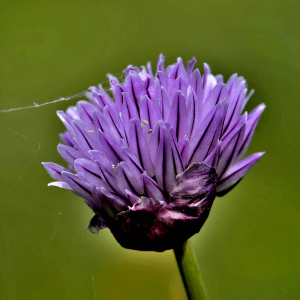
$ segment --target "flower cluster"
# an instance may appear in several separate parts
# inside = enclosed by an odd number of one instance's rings
[[[246,80],[234,73],[225,84],[221,75],[212,75],[209,66],[205,63],[203,75],[194,67],[196,62],[195,58],[188,62],[185,70],[181,57],[173,64],[164,69],[164,56],[160,54],[155,75],[150,63],[140,69],[129,65],[125,71],[125,80],[122,85],[114,76],[108,75],[114,100],[100,87],[91,87],[87,97],[90,101],[79,101],[75,107],[69,107],[66,112],[58,111],[58,115],[68,131],[60,135],[63,144],[58,144],[58,151],[69,166],[65,168],[54,163],[43,163],[50,176],[56,180],[52,185],[67,189],[82,197],[95,214],[87,228],[96,233],[107,226],[121,245],[130,249],[162,251],[173,248],[200,230],[208,215],[216,195],[223,195],[236,185],[264,153],[255,153],[243,159],[265,105],[261,104],[250,113],[243,113],[246,104],[252,94],[247,92]]]

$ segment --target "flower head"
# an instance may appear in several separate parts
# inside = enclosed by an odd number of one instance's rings
[[[198,69],[194,70],[195,58],[188,62],[186,70],[180,57],[175,64],[164,68],[164,57],[160,54],[157,65],[157,72],[153,74],[150,63],[140,69],[131,65],[126,68],[124,84],[120,84],[114,76],[108,75],[114,100],[101,87],[91,87],[87,97],[91,102],[79,101],[76,106],[68,108],[66,112],[58,111],[58,115],[68,131],[61,135],[62,144],[58,144],[58,152],[69,165],[65,168],[53,163],[43,163],[50,176],[56,180],[52,185],[67,189],[82,197],[95,214],[87,227],[95,233],[107,226],[121,245],[130,249],[162,251],[173,248],[199,231],[207,218],[216,195],[223,195],[236,185],[263,154],[258,152],[243,159],[265,105],[261,104],[250,113],[242,113],[253,91],[247,94],[247,85],[245,79],[234,73],[225,84],[221,75],[213,76],[208,65],[204,63],[204,71],[202,77]]]

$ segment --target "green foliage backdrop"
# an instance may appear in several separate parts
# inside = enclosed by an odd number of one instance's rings
[[[180,55],[185,61],[196,55],[197,65],[202,71],[202,62],[208,62],[215,74],[222,73],[226,78],[235,72],[245,76],[251,88],[256,90],[248,106],[249,110],[261,102],[266,103],[267,108],[259,124],[249,152],[266,151],[266,154],[234,190],[224,197],[216,199],[210,217],[199,234],[192,238],[211,300],[242,299],[300,299],[300,238],[299,155],[300,151],[299,100],[300,44],[299,23],[300,1],[279,0],[269,1],[248,0],[240,1],[180,1],[176,0],[128,1],[105,0],[93,1],[2,0],[0,4],[0,110],[46,102],[86,90],[89,86],[105,81],[106,72],[122,77],[122,70],[129,64],[141,66],[150,60],[155,65],[159,53],[165,53],[169,65]],[[96,236],[84,229],[92,215],[82,200],[64,190],[46,186],[51,179],[41,165],[41,160],[63,163],[56,150],[58,135],[64,129],[55,112],[76,104],[76,99],[40,107],[0,114],[0,187],[1,191],[0,210],[0,298],[4,300],[49,299],[95,300],[156,299],[186,299],[173,254],[170,250],[162,254],[132,251],[121,248],[107,229]]]

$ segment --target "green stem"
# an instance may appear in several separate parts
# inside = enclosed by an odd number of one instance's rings
[[[192,247],[191,242],[188,240],[181,245],[175,248],[174,250],[177,262],[181,275],[186,291],[189,300],[207,300],[209,299],[203,282],[197,260]]]

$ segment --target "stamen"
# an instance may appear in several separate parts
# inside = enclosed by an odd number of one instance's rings
[[[146,125],[148,125],[149,124],[147,120],[142,120],[142,122]]]

